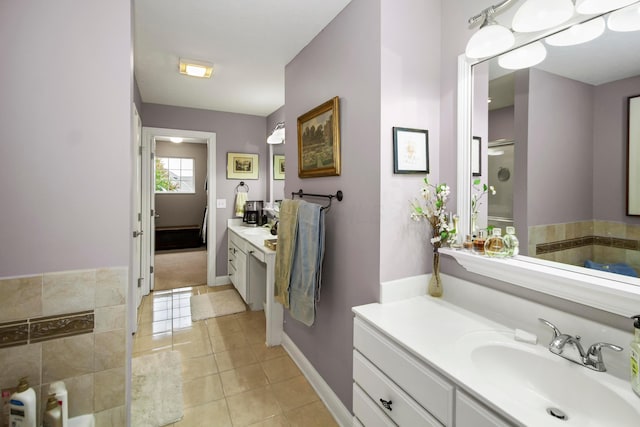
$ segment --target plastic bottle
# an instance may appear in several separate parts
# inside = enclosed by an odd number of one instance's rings
[[[501,228],[494,228],[491,236],[485,241],[484,250],[485,254],[490,257],[505,257],[507,254],[505,246],[504,241],[501,235]]]
[[[10,403],[9,427],[36,427],[36,398],[35,391],[31,388],[30,388],[26,377],[21,378],[17,387],[17,391],[11,396]]]
[[[640,324],[640,315],[636,315],[631,317],[634,321],[634,338],[630,345],[630,356],[631,378],[631,387],[636,394],[640,396]]]
[[[515,256],[519,254],[519,241],[515,233],[515,227],[511,226],[506,226],[506,234],[504,237],[504,241],[508,256]]]
[[[61,406],[58,402],[56,395],[52,393],[48,398],[45,412],[43,416],[43,427],[63,427],[62,413]]]
[[[68,427],[68,395],[66,387],[64,381],[57,381],[50,384],[49,390],[49,394],[54,394],[60,406],[62,414],[62,427]]]

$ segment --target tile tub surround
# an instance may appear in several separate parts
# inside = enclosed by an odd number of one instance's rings
[[[37,413],[41,416],[50,383],[59,380],[65,381],[69,396],[69,417],[92,413],[96,416],[96,426],[121,426],[125,424],[126,346],[126,295],[128,279],[128,267],[116,267],[76,271],[48,273],[26,277],[0,279],[0,389],[14,388],[20,377],[27,376],[38,397]]]
[[[529,228],[529,254],[547,260],[582,266],[587,259],[602,263],[624,262],[630,265],[640,273],[640,226],[614,222],[592,220],[572,223],[533,226]]]

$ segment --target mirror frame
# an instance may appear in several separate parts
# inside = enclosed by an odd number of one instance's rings
[[[640,120],[640,95],[629,96],[627,104],[628,109],[627,126],[628,124],[627,143],[627,216],[640,216],[640,184],[638,180],[640,173],[640,127],[637,125]]]
[[[452,257],[464,268],[468,271],[538,292],[567,300],[615,314],[627,317],[638,314],[640,303],[640,279],[618,275],[596,271],[587,271],[583,268],[520,255],[509,259],[498,259],[475,255],[465,251],[441,248],[440,252]],[[491,59],[471,60],[463,54],[458,57],[457,132],[457,208],[459,219],[459,235],[468,235],[470,230],[471,190],[471,152],[470,142],[472,137],[473,65]],[[577,23],[586,21],[605,14],[578,17],[557,28],[533,35],[522,35],[511,50],[565,29]]]

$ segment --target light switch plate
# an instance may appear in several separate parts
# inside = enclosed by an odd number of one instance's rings
[[[223,209],[221,208],[226,208],[226,199],[218,199],[217,198],[216,203],[217,208]]]

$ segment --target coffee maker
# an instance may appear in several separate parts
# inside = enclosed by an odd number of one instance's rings
[[[263,201],[246,201],[243,218],[243,224],[251,226],[262,226],[265,222],[265,216],[263,210]]]

